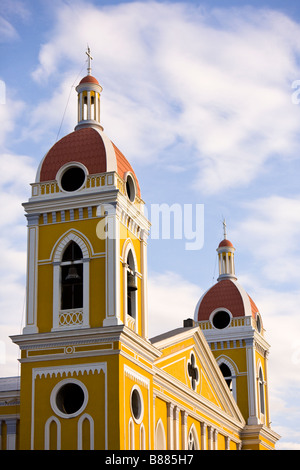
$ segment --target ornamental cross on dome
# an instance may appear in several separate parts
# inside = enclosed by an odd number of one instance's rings
[[[93,60],[93,56],[92,58],[90,51],[90,47],[88,46],[86,53],[86,54],[88,57],[88,68],[87,66],[88,75],[91,75],[91,60]]]
[[[224,239],[228,238],[227,237],[227,227],[225,217],[223,220],[223,225]]]
[[[188,374],[190,378],[193,391],[194,389],[195,391],[197,383],[199,379],[199,373],[198,368],[195,363],[195,357],[192,353],[191,358],[189,363],[188,361]]]

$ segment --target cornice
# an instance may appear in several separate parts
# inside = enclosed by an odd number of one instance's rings
[[[104,343],[120,342],[129,347],[145,359],[153,363],[156,358],[160,356],[161,352],[148,341],[142,338],[134,332],[124,325],[117,325],[119,326],[96,328],[75,329],[69,330],[55,331],[47,333],[23,334],[10,337],[13,342],[19,346],[20,350],[27,351],[27,350],[50,349],[69,346],[88,345],[93,345]],[[95,351],[91,349],[90,353],[85,352],[79,353],[74,353],[73,357],[85,356],[106,355],[114,354],[120,352],[116,350]],[[50,356],[39,357],[32,357],[24,359],[20,359],[20,362],[32,362],[50,360],[54,359]],[[66,355],[59,355],[58,359],[64,359],[72,356]]]
[[[265,424],[261,424],[259,425],[246,425],[243,430],[242,433],[242,438],[244,439],[248,437],[255,436],[253,435],[258,436],[258,435],[265,439],[269,440],[273,443],[275,444],[281,437],[280,435],[270,428],[264,425]],[[265,444],[264,440],[263,443]]]

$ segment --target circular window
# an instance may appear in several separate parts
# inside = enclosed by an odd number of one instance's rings
[[[72,380],[66,380],[61,382],[55,386],[52,392],[50,400],[52,407],[56,414],[62,417],[69,418],[76,416],[81,413],[87,404],[88,396],[86,387],[82,383],[78,381]]]
[[[227,327],[230,324],[231,318],[230,314],[226,311],[224,310],[218,310],[214,315],[212,319],[212,323],[215,328],[219,329],[223,329]]]
[[[126,182],[126,192],[128,197],[131,202],[134,202],[136,194],[135,185],[134,181],[131,175],[127,175]]]
[[[142,422],[143,416],[143,401],[140,389],[136,386],[134,386],[131,392],[130,402],[131,410],[133,416],[135,421],[138,423]]]
[[[81,188],[85,182],[86,174],[82,167],[76,166],[74,166],[69,168],[62,174],[60,182],[61,184],[62,189],[67,192],[73,192]]]

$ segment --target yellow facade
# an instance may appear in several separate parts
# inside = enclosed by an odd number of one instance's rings
[[[44,449],[161,450],[229,450],[273,448],[278,437],[269,427],[267,386],[263,388],[266,413],[251,424],[248,420],[251,400],[249,393],[249,343],[240,333],[235,339],[233,328],[226,342],[207,338],[205,325],[196,322],[149,340],[147,326],[147,238],[150,225],[143,213],[143,202],[137,192],[137,183],[132,172],[122,173],[111,160],[113,148],[102,133],[99,109],[92,114],[88,107],[93,105],[100,88],[89,77],[78,86],[80,120],[75,135],[83,135],[81,129],[97,128],[106,149],[107,171],[93,174],[83,160],[62,163],[64,170],[59,170],[54,180],[42,180],[42,171],[32,187],[32,196],[24,206],[28,222],[27,316],[23,334],[11,338],[21,349],[21,373],[19,386],[16,378],[0,382],[1,449]],[[256,389],[255,396],[260,397],[258,371],[260,366],[266,380],[266,343],[256,335],[253,351],[256,367],[253,378]],[[70,167],[85,171],[85,181],[78,190],[64,191],[62,176]],[[222,357],[236,369],[236,399],[226,383],[218,364]]]

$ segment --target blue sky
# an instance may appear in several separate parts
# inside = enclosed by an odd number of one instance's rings
[[[148,258],[149,280],[149,333],[155,334],[181,325],[184,318],[193,316],[198,299],[216,280],[216,248],[222,237],[222,218],[226,217],[228,237],[236,247],[236,273],[240,282],[255,301],[261,313],[271,349],[269,359],[269,373],[272,426],[282,437],[277,448],[300,449],[300,335],[300,319],[298,313],[300,301],[300,187],[300,108],[297,82],[300,78],[300,4],[292,1],[206,1],[164,2],[29,0],[2,0],[0,7],[0,39],[1,61],[0,78],[6,87],[5,100],[0,95],[0,184],[2,260],[0,274],[0,339],[2,347],[1,375],[18,375],[17,350],[7,337],[21,331],[24,321],[25,269],[26,259],[26,224],[21,203],[27,200],[37,167],[44,154],[57,140],[73,130],[76,123],[76,93],[74,87],[86,71],[86,46],[90,45],[93,57],[93,72],[103,87],[101,117],[105,132],[131,162],[139,179],[146,204],[204,204],[204,246],[198,250],[186,250],[186,240],[149,240]]]

